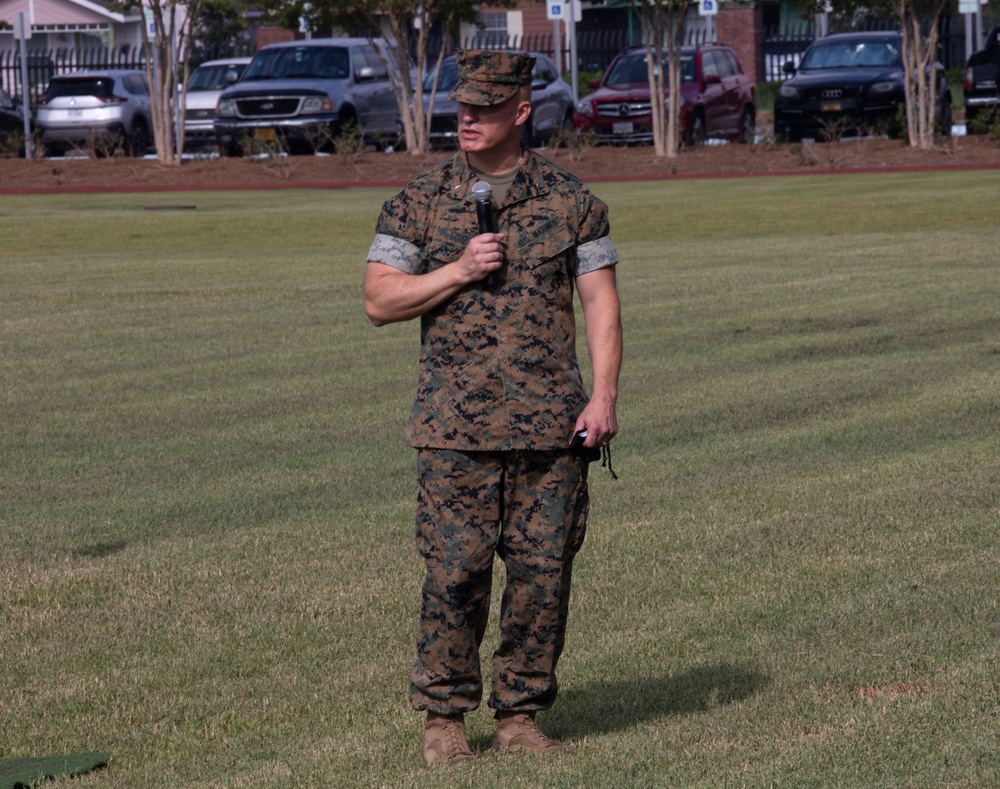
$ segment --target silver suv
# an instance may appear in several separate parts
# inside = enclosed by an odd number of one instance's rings
[[[355,124],[367,140],[394,139],[398,134],[398,106],[387,70],[374,46],[365,38],[331,38],[279,43],[261,49],[246,68],[238,82],[222,92],[217,106],[214,127],[220,150],[230,155],[237,155],[263,145],[279,143],[290,152],[310,153],[332,148],[333,140]],[[376,40],[376,46],[385,47],[384,41]]]
[[[60,154],[72,149],[90,149],[97,155],[110,154],[121,144],[127,155],[144,156],[150,146],[151,106],[147,76],[144,70],[111,69],[83,71],[53,77],[37,105],[36,124],[40,141],[47,154]]]

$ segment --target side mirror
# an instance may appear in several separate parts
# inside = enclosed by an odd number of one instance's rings
[[[704,81],[706,85],[721,84],[721,79],[719,75],[715,73],[705,74]]]
[[[592,89],[596,89],[600,87],[601,83],[601,78],[596,78],[591,80],[589,84]]]
[[[366,66],[359,69],[356,74],[356,81],[364,81],[373,80],[375,76],[375,72],[373,68],[369,66]]]
[[[547,87],[548,83],[543,79],[537,79],[532,82],[531,87],[533,91],[543,90]]]
[[[786,61],[783,66],[783,70],[785,74],[793,75],[796,71],[796,67],[794,61]]]
[[[235,70],[231,69],[226,72],[225,78],[225,82],[231,85],[238,81],[239,75]]]

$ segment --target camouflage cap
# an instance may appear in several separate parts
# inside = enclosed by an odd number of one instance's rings
[[[524,53],[486,50],[459,50],[456,56],[458,72],[458,82],[446,97],[450,100],[477,106],[490,106],[501,103],[513,96],[519,87],[531,84],[531,73],[535,63],[535,57]]]

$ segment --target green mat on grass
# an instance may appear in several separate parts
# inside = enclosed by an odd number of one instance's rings
[[[107,765],[111,756],[98,752],[88,752],[62,756],[10,758],[0,759],[0,789],[29,789],[44,780],[65,776],[76,776]]]

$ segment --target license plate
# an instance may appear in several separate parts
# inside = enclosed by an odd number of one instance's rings
[[[612,133],[618,135],[623,135],[632,134],[634,131],[634,124],[631,122],[616,122],[612,124]]]
[[[274,129],[270,128],[259,128],[255,130],[254,138],[259,141],[272,142],[276,141],[276,133]]]
[[[842,104],[839,102],[824,102],[822,105],[821,110],[826,112],[842,111]]]
[[[79,118],[83,117],[83,109],[69,109],[68,114],[69,118]]]

